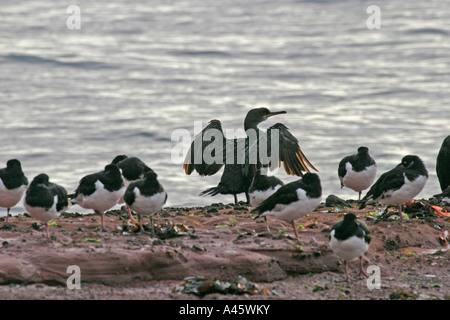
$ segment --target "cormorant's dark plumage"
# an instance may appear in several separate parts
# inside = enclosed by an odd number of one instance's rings
[[[287,127],[280,123],[274,125],[267,129],[267,140],[261,138],[264,136],[257,126],[271,116],[287,113],[285,111],[273,112],[266,108],[256,108],[250,110],[245,117],[244,126],[247,136],[244,140],[240,139],[226,139],[223,134],[222,126],[219,120],[212,120],[194,140],[186,156],[183,168],[188,175],[195,171],[202,176],[215,174],[226,164],[219,186],[204,190],[200,195],[233,194],[237,203],[237,194],[244,192],[249,202],[248,189],[255,173],[258,168],[269,165],[273,167],[282,164],[287,174],[302,176],[304,172],[309,172],[308,166],[317,171],[307,159],[301,150],[297,140],[289,131]],[[260,158],[259,149],[261,143],[267,142],[267,155],[270,155],[275,146],[271,146],[271,136],[278,132],[279,151],[276,163],[263,163]],[[222,155],[218,154],[219,161],[206,162],[203,157],[208,151],[212,151],[210,155],[215,159],[217,151],[208,149],[217,144],[221,145],[223,149]],[[239,156],[238,151],[243,141],[245,148],[245,154]],[[206,139],[202,136],[209,134],[215,138]],[[235,162],[230,164],[230,158]],[[234,153],[230,153],[231,148]]]
[[[442,144],[436,160],[436,171],[437,175],[440,185],[441,191],[443,191],[450,186],[450,135],[444,139]]]

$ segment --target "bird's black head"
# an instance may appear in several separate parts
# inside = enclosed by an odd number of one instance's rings
[[[304,182],[309,184],[312,183],[320,183],[320,179],[318,175],[314,173],[308,172],[309,173],[305,173],[302,179]]]
[[[360,146],[357,150],[358,153],[361,154],[366,154],[370,151],[369,150],[368,148],[364,146]]]
[[[15,159],[10,159],[12,160],[8,160],[7,164],[7,168],[10,169],[16,169],[21,170],[21,164],[19,160]]]
[[[408,169],[425,169],[424,163],[423,162],[418,156],[412,155],[407,155],[402,158],[401,165]]]
[[[145,173],[145,179],[148,181],[155,181],[157,178],[157,174],[152,170],[150,170]]]
[[[49,184],[49,176],[47,174],[43,173],[41,173],[34,178],[32,182],[32,185],[36,185],[40,184],[47,185]]]
[[[246,130],[251,128],[256,129],[257,125],[265,120],[270,117],[273,116],[286,113],[286,111],[271,112],[268,108],[256,108],[252,109],[248,112],[244,121],[244,125],[245,129]]]
[[[344,219],[344,223],[350,223],[356,221],[357,219],[356,215],[353,213],[347,213],[346,215],[345,213]]]
[[[110,174],[117,175],[117,174],[121,175],[119,167],[115,164],[109,164],[105,166],[104,170],[106,175]]]
[[[111,164],[116,164],[129,157],[126,155],[118,155],[112,160]]]

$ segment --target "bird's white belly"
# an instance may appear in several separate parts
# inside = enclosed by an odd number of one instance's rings
[[[111,192],[105,189],[103,185],[100,181],[95,182],[96,187],[96,191],[92,194],[88,196],[81,194],[79,194],[75,200],[75,203],[86,209],[90,209],[101,212],[105,212],[115,206],[118,202],[124,191],[123,187],[117,191]]]
[[[262,216],[267,215],[272,215],[280,219],[291,221],[295,221],[303,217],[307,214],[312,212],[320,203],[322,197],[316,198],[308,198],[304,190],[298,188],[297,193],[299,200],[296,201],[289,204],[277,204],[273,210],[263,213]]]
[[[164,204],[166,197],[166,192],[158,193],[150,197],[145,197],[141,195],[139,189],[135,188],[134,190],[136,197],[134,202],[131,208],[137,213],[143,215],[149,215],[155,213],[161,209]]]
[[[51,208],[47,209],[40,207],[33,207],[29,206],[24,200],[24,206],[26,210],[32,217],[41,221],[46,222],[50,221],[50,220],[58,218],[63,210],[60,212],[57,211],[56,206],[57,200],[57,196],[54,197],[54,202]]]
[[[249,194],[250,198],[250,203],[253,207],[257,207],[259,205],[265,200],[278,190],[281,186],[280,185],[276,186],[276,187],[268,189],[264,191],[253,191],[253,192]]]
[[[10,190],[6,188],[1,180],[0,181],[0,207],[6,208],[10,208],[14,206],[19,202],[27,188],[26,186],[22,186],[18,188]]]
[[[427,181],[427,177],[423,176],[419,176],[413,181],[409,181],[405,175],[404,181],[404,185],[400,189],[393,191],[391,190],[385,193],[378,201],[383,204],[402,204],[408,201],[410,201],[421,192]]]
[[[346,165],[346,170],[347,170],[346,174],[342,180],[342,183],[347,187],[357,192],[363,191],[371,186],[375,179],[377,170],[376,165],[373,165],[360,172],[353,171],[352,165],[348,162]]]
[[[334,236],[335,229],[331,233],[331,239],[329,244],[334,253],[343,259],[347,261],[352,261],[357,259],[361,256],[366,252],[368,248],[368,244],[364,240],[364,239],[353,236],[345,240],[341,241],[337,240]]]

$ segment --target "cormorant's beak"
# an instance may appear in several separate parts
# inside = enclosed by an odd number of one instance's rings
[[[276,115],[288,113],[285,111],[279,111],[277,112],[272,112],[268,114],[263,116],[263,117],[267,119],[268,118]]]

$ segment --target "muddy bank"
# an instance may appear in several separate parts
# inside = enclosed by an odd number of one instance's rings
[[[7,299],[393,299],[397,298],[420,299],[449,299],[450,269],[448,247],[442,235],[449,227],[448,219],[424,210],[410,209],[411,219],[402,223],[395,219],[395,210],[381,217],[384,207],[372,206],[360,211],[352,201],[334,206],[321,205],[315,212],[298,222],[300,242],[295,239],[290,224],[269,217],[270,233],[266,230],[263,220],[254,220],[250,208],[244,204],[236,205],[215,204],[207,207],[189,208],[165,208],[155,218],[160,237],[151,237],[148,233],[136,234],[124,210],[109,211],[105,220],[107,232],[99,231],[100,218],[95,215],[68,214],[55,221],[50,228],[52,240],[47,242],[40,222],[24,214],[12,217],[8,226],[0,220],[0,299]],[[380,289],[369,290],[366,279],[357,278],[358,262],[350,263],[352,276],[356,279],[349,283],[344,281],[343,264],[328,247],[328,230],[347,212],[353,212],[368,225],[373,239],[365,258],[365,268],[372,264],[380,270]],[[212,290],[200,296],[186,289],[189,277],[198,277],[225,285],[241,277],[258,289],[229,295]],[[67,281],[72,274],[66,269],[72,265],[78,266],[80,271],[81,289],[68,290]],[[148,217],[144,217],[144,225],[149,223]]]

